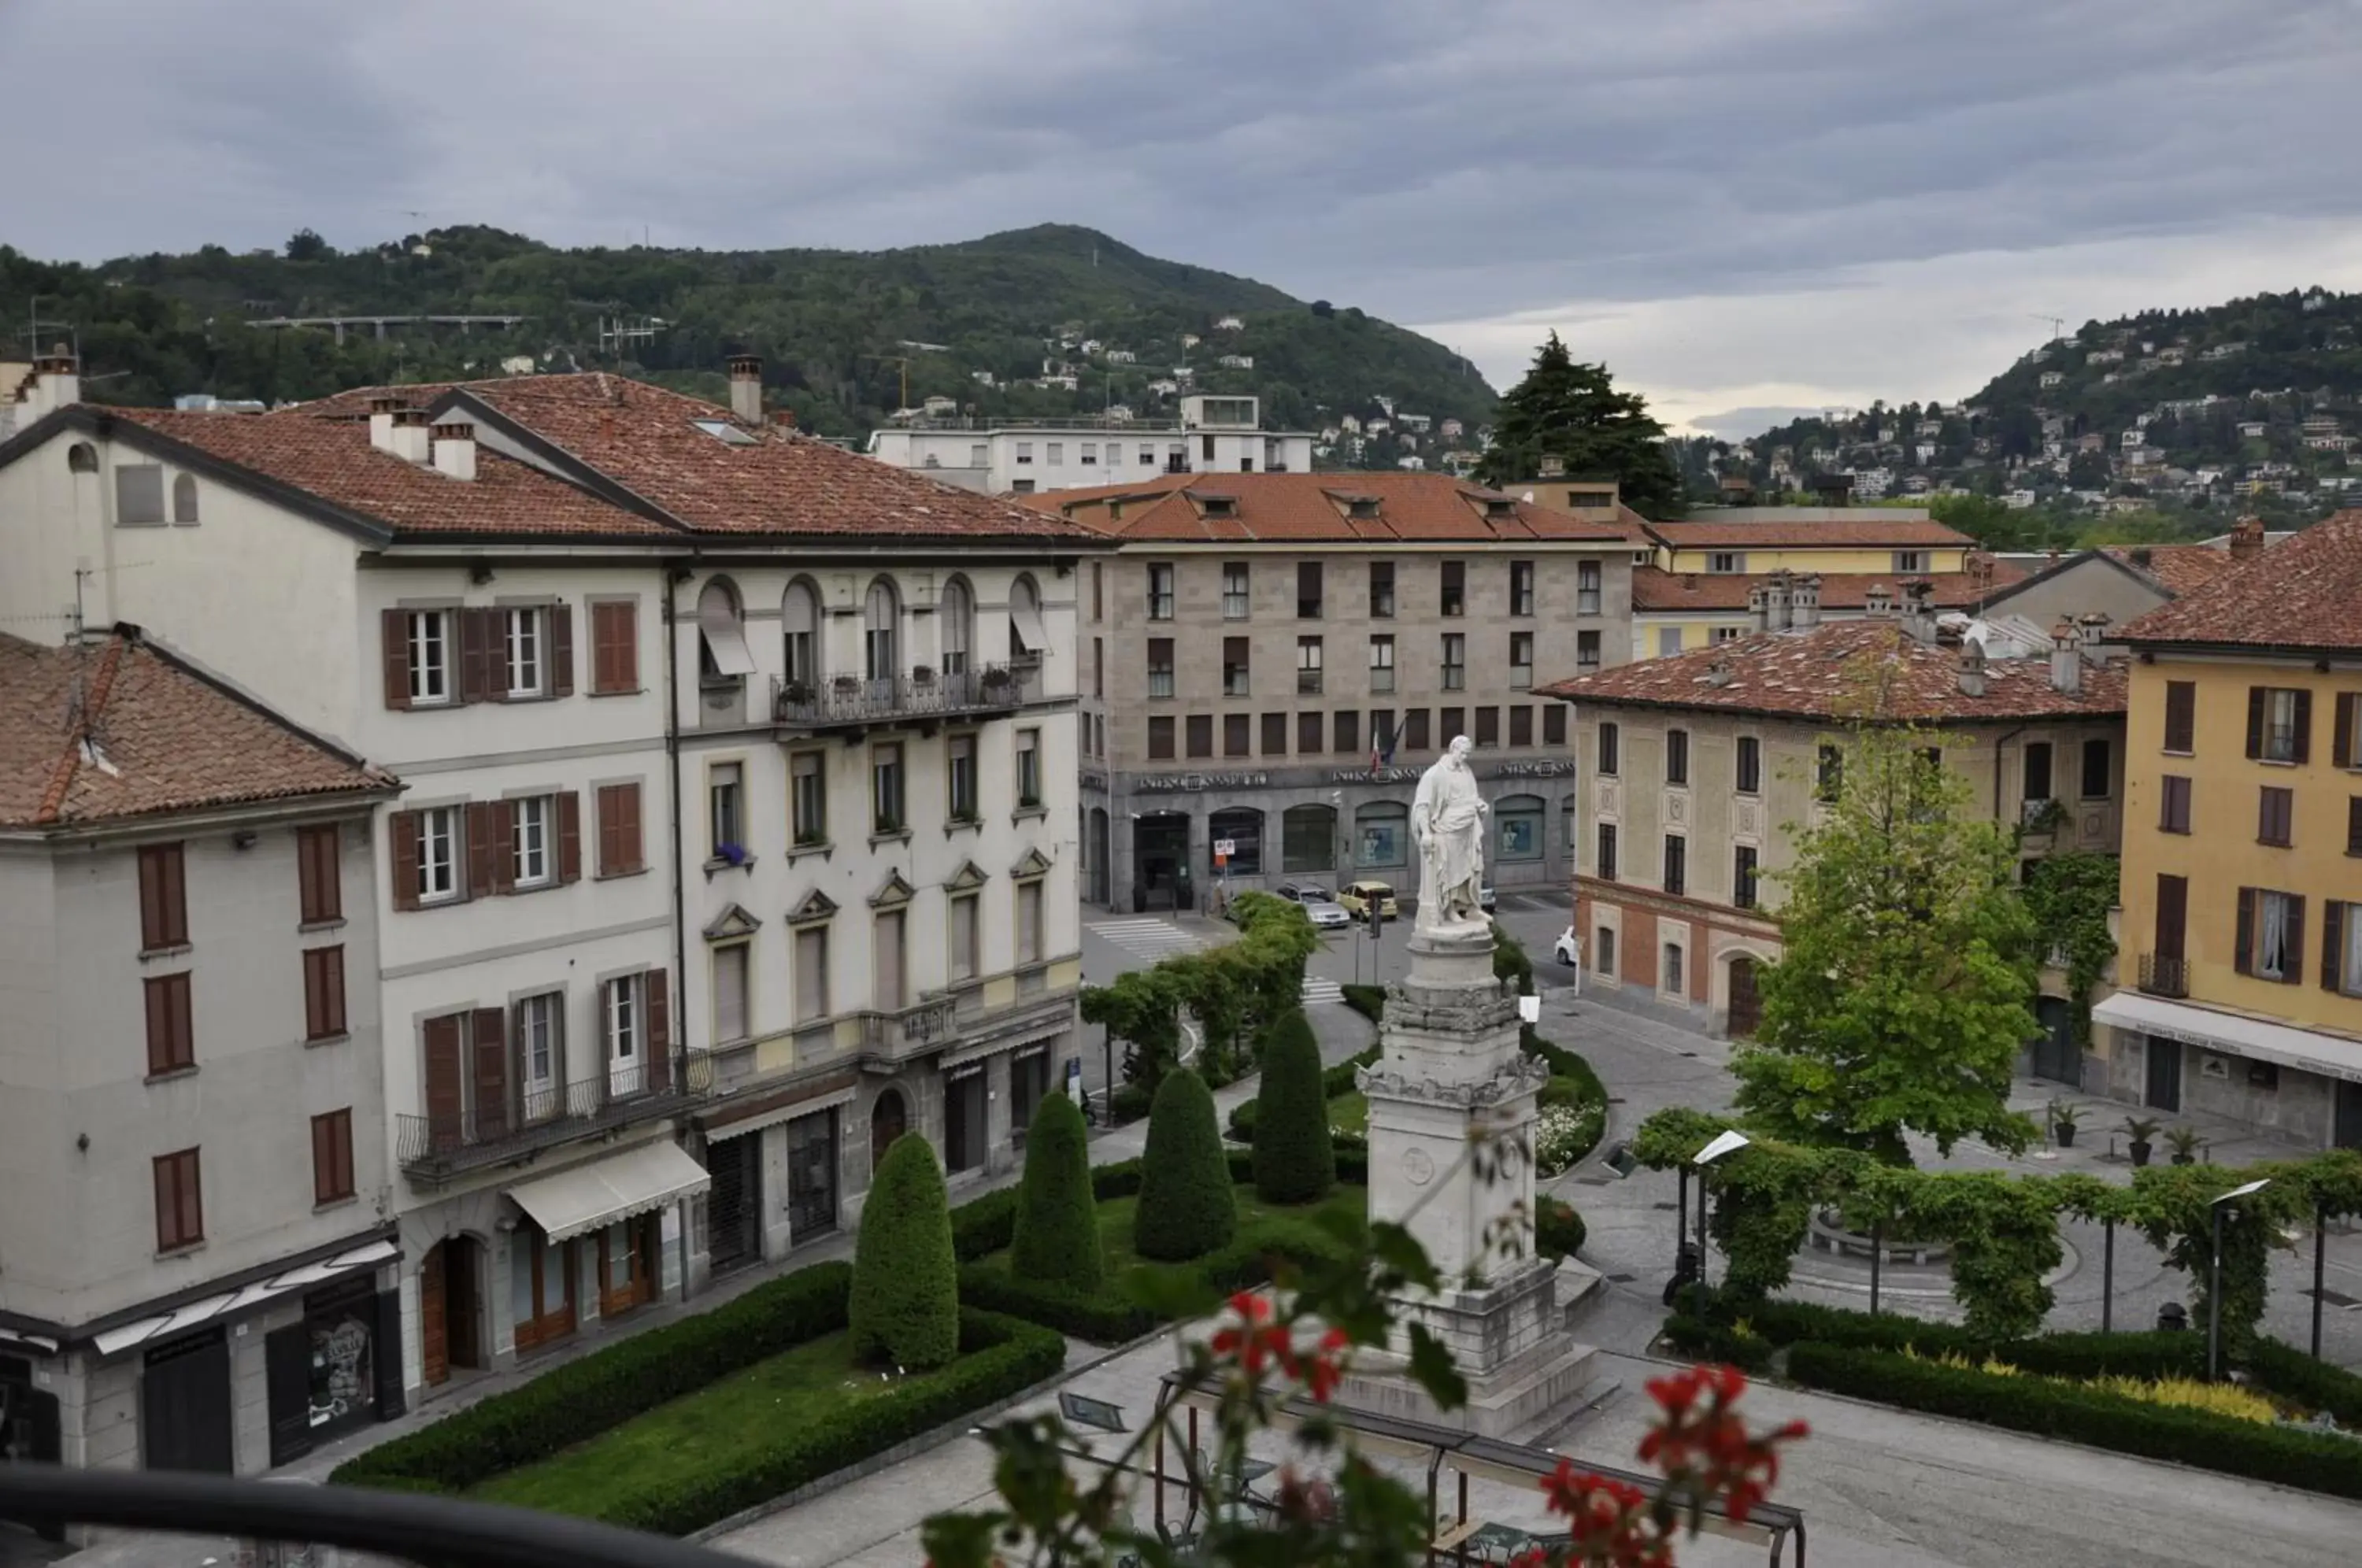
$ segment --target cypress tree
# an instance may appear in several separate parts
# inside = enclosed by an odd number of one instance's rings
[[[1211,1094],[1197,1072],[1184,1068],[1167,1074],[1153,1102],[1135,1220],[1134,1246],[1142,1257],[1168,1262],[1187,1261],[1206,1255],[1231,1242],[1237,1226],[1236,1202],[1218,1131]]]
[[[916,1371],[944,1365],[957,1355],[959,1330],[956,1271],[946,1187],[932,1145],[922,1137],[907,1135],[894,1142],[877,1168],[861,1217],[849,1302],[849,1325],[855,1359]]]
[[[1303,1204],[1324,1198],[1335,1182],[1335,1163],[1318,1046],[1309,1021],[1299,1007],[1279,1019],[1264,1048],[1253,1150],[1256,1191],[1267,1203]]]
[[[1024,1168],[1019,1192],[1010,1260],[1011,1273],[1020,1279],[1061,1285],[1086,1294],[1097,1293],[1104,1283],[1104,1264],[1087,1146],[1087,1133],[1082,1113],[1067,1095],[1054,1092],[1044,1097],[1029,1128]]]

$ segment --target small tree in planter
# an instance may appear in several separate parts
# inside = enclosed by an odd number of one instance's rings
[[[2170,1163],[2175,1165],[2188,1165],[2195,1163],[2197,1150],[2202,1141],[2201,1133],[2192,1126],[2180,1125],[2167,1131],[2165,1137],[2171,1151]]]
[[[1196,1072],[1183,1067],[1166,1074],[1153,1101],[1135,1218],[1134,1245],[1143,1258],[1181,1263],[1210,1253],[1231,1242],[1237,1226],[1236,1203],[1209,1090]]]
[[[848,1309],[853,1353],[857,1360],[915,1371],[945,1365],[957,1355],[959,1335],[956,1264],[945,1185],[932,1145],[922,1137],[907,1135],[894,1142],[877,1168],[861,1217]]]
[[[1282,1204],[1309,1203],[1326,1196],[1335,1182],[1335,1159],[1318,1047],[1308,1021],[1299,1007],[1278,1020],[1264,1047],[1253,1144],[1253,1168],[1256,1191],[1265,1201]]]
[[[1063,1286],[1084,1294],[1094,1294],[1103,1286],[1105,1268],[1087,1148],[1087,1132],[1081,1112],[1066,1094],[1047,1094],[1032,1119],[1027,1137],[1025,1165],[1020,1188],[1010,1258],[1010,1272],[1018,1278]]]
[[[2056,1142],[2060,1148],[2072,1147],[2081,1114],[2078,1107],[2070,1103],[2053,1100],[2048,1108],[2048,1117]]]
[[[2122,1125],[2128,1139],[2128,1152],[2133,1165],[2136,1167],[2147,1166],[2153,1152],[2153,1142],[2159,1130],[2160,1123],[2153,1119],[2128,1117]]]

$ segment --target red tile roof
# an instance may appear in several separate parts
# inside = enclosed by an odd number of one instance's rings
[[[1879,520],[1873,513],[1859,520],[1795,523],[1757,522],[1675,521],[1650,524],[1650,529],[1668,546],[1677,548],[1747,549],[1751,548],[1974,547],[1974,539],[1933,520],[1902,517]]]
[[[1194,542],[1416,542],[1482,544],[1508,541],[1617,543],[1630,536],[1618,524],[1591,522],[1438,473],[1317,470],[1309,473],[1166,474],[1132,483],[1057,491],[1018,498],[1026,507],[1065,515],[1123,541]],[[1352,516],[1355,501],[1375,503],[1373,515]]]
[[[2142,547],[2109,547],[2106,555],[2151,577],[2171,595],[2179,597],[2209,584],[2234,564],[2235,559],[2227,549],[2202,544]]]
[[[1833,622],[1802,633],[1758,634],[1683,654],[1639,661],[1543,687],[1543,693],[1579,703],[1740,712],[1836,722],[1856,717],[1867,668],[1889,678],[1879,715],[1898,721],[1956,723],[2120,714],[2125,710],[2126,668],[2085,665],[2078,692],[2063,692],[2051,686],[2047,658],[1994,660],[1984,665],[1984,694],[1970,697],[1959,687],[1963,651],[1955,644],[1922,645],[1893,618]]]
[[[1633,570],[1632,596],[1635,612],[1662,613],[1693,612],[1710,613],[1747,612],[1750,589],[1766,581],[1769,574],[1670,572],[1650,566]],[[1871,587],[1884,586],[1891,601],[1898,599],[1903,582],[1924,580],[1934,586],[1933,603],[1938,609],[1968,609],[1987,594],[2014,585],[2025,575],[2019,567],[1995,560],[1991,579],[1981,586],[1970,573],[1932,573],[1915,577],[1893,574],[1820,574],[1818,601],[1823,610],[1860,611]]]
[[[2134,645],[2187,644],[2309,650],[2362,649],[2362,511],[2346,509],[2222,571],[2210,581],[2134,620],[2119,636]]]
[[[66,828],[211,807],[314,797],[392,791],[397,780],[253,704],[126,629],[80,647],[44,646],[0,635],[0,825],[15,828]]]

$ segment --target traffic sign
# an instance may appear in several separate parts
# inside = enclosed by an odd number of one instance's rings
[[[1213,853],[1218,859],[1226,860],[1235,855],[1235,840],[1224,838],[1214,841]]]

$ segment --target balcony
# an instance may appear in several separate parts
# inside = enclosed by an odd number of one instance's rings
[[[2165,998],[2186,999],[2188,995],[2188,965],[2184,958],[2156,954],[2142,954],[2138,961],[2137,988],[2143,993]]]
[[[396,1161],[412,1179],[431,1185],[551,1146],[666,1114],[712,1092],[713,1070],[710,1054],[697,1051],[676,1055],[668,1062],[616,1067],[570,1084],[524,1092],[513,1105],[473,1106],[457,1114],[396,1115]]]
[[[896,1011],[874,1011],[862,1013],[862,1054],[865,1065],[888,1070],[952,1042],[959,1033],[956,999],[940,996]]]
[[[809,684],[771,679],[772,721],[780,730],[798,734],[928,724],[943,721],[1003,715],[1044,697],[1041,662],[1036,657],[948,674],[921,668],[902,676],[875,679],[844,674]]]

